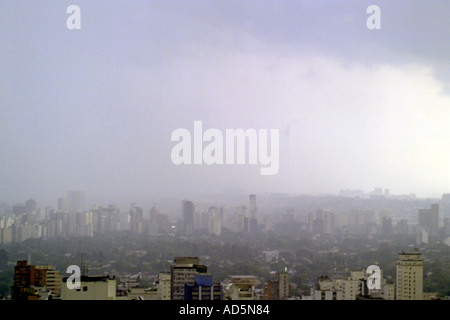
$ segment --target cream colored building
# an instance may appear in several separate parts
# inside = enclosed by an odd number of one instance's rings
[[[341,290],[331,289],[327,290],[321,289],[319,289],[314,291],[314,300],[343,300],[343,293]]]
[[[423,300],[423,262],[421,254],[417,251],[412,253],[406,253],[404,252],[400,253],[397,261],[396,272],[396,300]]]
[[[290,290],[289,277],[289,273],[287,272],[283,272],[278,275],[278,285],[279,287],[278,292],[279,298],[280,300],[287,299],[290,297]]]
[[[255,290],[255,286],[259,283],[255,276],[247,275],[234,275],[230,277],[231,282],[224,283],[224,300],[256,300]]]
[[[53,269],[51,266],[47,265],[42,265],[44,266],[35,266],[36,269],[45,269],[46,271],[46,288],[54,299],[58,299],[61,297],[62,283],[62,277],[59,272],[59,271]]]
[[[220,236],[221,234],[222,227],[221,223],[221,219],[218,217],[214,217],[212,220],[212,229],[210,233],[215,235]]]
[[[314,300],[343,300],[344,294],[342,289],[343,285],[342,279],[335,280],[331,280],[329,277],[325,276],[326,277],[320,277],[317,286],[314,290],[312,295],[314,298]]]
[[[13,242],[13,229],[10,227],[7,227],[0,229],[0,243],[3,244],[8,244]]]
[[[386,280],[381,280],[385,282],[383,283],[382,281],[382,288],[381,297],[386,300],[395,300],[395,284],[393,283],[386,282]]]
[[[170,272],[161,272],[158,274],[157,285],[159,297],[160,300],[170,300],[171,298],[171,276]]]
[[[116,300],[116,280],[107,276],[81,276],[81,285],[79,289],[69,289],[66,282],[68,278],[64,278],[63,281],[61,297],[62,300]]]

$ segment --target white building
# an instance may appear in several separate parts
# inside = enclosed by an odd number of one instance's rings
[[[61,297],[62,300],[116,300],[116,280],[106,275],[107,276],[81,276],[81,283],[80,288],[76,289],[69,289],[67,286],[67,278],[64,278],[63,281]]]

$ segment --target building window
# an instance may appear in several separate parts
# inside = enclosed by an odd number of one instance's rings
[[[88,291],[88,287],[86,286],[84,286],[83,289],[83,291]]]

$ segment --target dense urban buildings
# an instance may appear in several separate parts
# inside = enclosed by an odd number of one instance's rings
[[[84,197],[83,192],[70,192],[66,198],[58,198],[55,210],[52,206],[38,207],[36,200],[29,199],[23,204],[16,204],[0,213],[0,245],[40,238],[50,239],[71,236],[90,236],[127,230],[133,233],[154,236],[166,235],[174,232],[178,235],[193,236],[200,234],[219,236],[226,230],[251,234],[273,230],[274,226],[283,223],[290,223],[298,226],[298,231],[320,236],[327,236],[358,235],[391,237],[397,235],[415,235],[417,244],[440,241],[450,244],[450,217],[445,213],[440,215],[440,206],[446,210],[450,206],[444,199],[440,203],[430,203],[430,209],[424,208],[427,202],[422,205],[414,198],[402,199],[388,193],[375,193],[365,198],[337,197],[329,199],[336,202],[337,206],[302,208],[294,198],[275,196],[259,197],[264,204],[257,207],[257,198],[255,194],[248,195],[248,207],[244,204],[233,206],[225,205],[197,204],[190,200],[182,200],[179,213],[173,211],[164,213],[154,206],[146,210],[134,203],[125,211],[112,204],[105,207],[94,205],[85,210]],[[274,202],[286,201],[286,203],[274,209]],[[401,203],[405,208],[398,207]]]
[[[143,287],[136,278],[132,279],[116,279],[115,275],[99,274],[87,275],[88,269],[84,267],[79,279],[80,285],[76,288],[71,288],[66,283],[72,280],[68,277],[62,277],[59,272],[49,265],[30,265],[27,260],[17,262],[14,273],[14,284],[11,289],[13,300],[46,300],[50,299],[73,300],[245,300],[273,300],[298,299],[290,295],[291,282],[288,271],[278,273],[262,283],[253,275],[232,275],[221,282],[214,281],[214,275],[209,273],[206,265],[200,264],[199,257],[175,257],[169,271],[161,271],[158,276],[150,287]],[[396,264],[396,283],[385,280],[381,271],[379,275],[379,288],[368,286],[370,274],[363,270],[354,270],[343,276],[332,277],[325,275],[320,277],[308,296],[302,296],[300,300],[365,300],[369,299],[394,300],[421,300],[425,298],[423,290],[423,260],[420,252],[416,251],[412,252],[400,252]]]
[[[209,256],[175,256],[169,267],[164,267],[166,259],[146,260],[147,268],[157,271],[152,275],[142,274],[130,263],[134,273],[119,273],[114,269],[122,262],[110,260],[103,262],[101,252],[96,255],[97,272],[83,274],[81,290],[68,290],[63,277],[64,269],[47,265],[47,261],[34,265],[24,260],[17,261],[14,283],[9,286],[12,299],[98,299],[191,300],[279,300],[286,299],[319,300],[360,300],[365,299],[404,300],[429,299],[437,294],[424,291],[424,284],[437,270],[426,271],[422,252],[411,249],[417,246],[426,252],[429,246],[450,246],[450,218],[447,213],[450,208],[450,203],[444,195],[442,199],[419,200],[412,197],[400,198],[385,191],[376,190],[362,199],[360,193],[344,192],[345,196],[331,197],[291,197],[282,194],[268,195],[248,195],[230,204],[224,201],[205,201],[179,200],[174,210],[169,212],[154,205],[147,209],[134,202],[125,211],[114,204],[106,206],[93,205],[86,210],[83,192],[70,193],[56,200],[56,209],[50,206],[43,208],[33,199],[2,209],[0,216],[0,246],[6,247],[31,241],[67,241],[71,239],[96,239],[103,236],[125,238],[179,241],[184,242],[207,241],[221,249],[233,237],[244,242],[232,253],[241,258],[239,268],[246,271],[238,273],[227,270],[236,263],[229,255],[214,261],[211,269],[208,265]],[[374,248],[369,243],[394,244],[398,241],[405,244],[393,270],[394,258],[381,265],[380,289],[369,289],[365,266],[349,269],[338,260],[340,267],[336,267],[336,256],[340,254],[339,245],[358,238],[367,243],[367,257]],[[316,253],[330,258],[330,267],[313,280],[301,280],[299,273],[316,266],[311,265],[311,253],[303,249],[262,249],[258,255],[246,248],[246,240],[257,244],[259,238],[275,246],[283,241],[283,237],[288,237],[294,241],[309,241],[326,244],[323,250]],[[262,270],[246,264],[245,257],[251,257],[275,268]],[[137,248],[125,255],[144,257],[151,248]],[[346,259],[354,260],[350,249]],[[389,276],[385,276],[385,268],[389,268]],[[67,257],[72,257],[72,253],[66,253]],[[163,266],[155,270],[157,265]]]

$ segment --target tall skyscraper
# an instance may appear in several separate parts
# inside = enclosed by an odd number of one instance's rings
[[[194,229],[194,205],[192,201],[187,200],[183,200],[182,203],[182,208],[183,228],[183,233],[188,234],[192,234]]]
[[[256,196],[255,194],[251,194],[250,196],[249,194],[249,213],[251,218],[256,218],[257,211],[256,202]]]
[[[256,197],[256,195],[255,194],[251,194],[249,197],[249,212],[248,227],[248,231],[252,233],[258,232],[257,231],[257,223],[258,225],[257,216]]]
[[[423,260],[420,252],[416,251],[411,253],[407,253],[403,252],[399,254],[396,266],[396,300],[423,300]]]
[[[134,233],[135,233],[139,234],[143,232],[144,222],[144,216],[142,208],[133,204],[131,205],[129,216],[130,214],[130,230]]]

